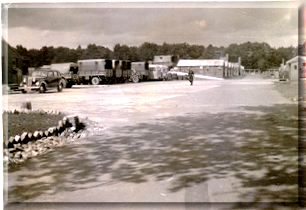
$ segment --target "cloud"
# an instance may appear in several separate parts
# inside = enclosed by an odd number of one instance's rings
[[[46,45],[77,47],[79,44],[86,45],[90,43],[94,43],[106,46],[113,46],[117,43],[132,45],[139,45],[146,41],[160,43],[167,42],[172,43],[183,42],[206,45],[210,44],[217,45],[226,45],[237,42],[253,41],[266,42],[277,46],[278,42],[273,41],[281,38],[296,37],[298,32],[297,9],[283,9],[271,8],[267,9],[253,8],[242,8],[238,9],[228,8],[152,8],[9,8],[8,13],[9,38],[12,44],[21,44],[27,47],[34,47]],[[278,44],[291,44],[287,41]],[[296,41],[290,38],[292,45]]]

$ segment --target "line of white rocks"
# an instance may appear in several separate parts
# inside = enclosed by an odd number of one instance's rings
[[[55,147],[60,146],[68,139],[76,138],[80,138],[82,134],[79,132],[85,128],[85,124],[81,122],[78,116],[67,116],[58,122],[58,125],[51,127],[47,130],[43,131],[39,130],[32,133],[28,132],[24,132],[20,135],[17,135],[8,139],[4,140],[4,161],[9,164],[16,163],[20,163],[31,157],[34,157],[51,149]]]
[[[35,110],[25,109],[27,108],[23,108],[19,109],[15,109],[4,111],[2,112],[13,113],[11,114],[27,113],[38,113],[47,114],[54,115],[58,115],[62,114],[60,111],[56,110],[49,110],[47,111],[39,109]]]

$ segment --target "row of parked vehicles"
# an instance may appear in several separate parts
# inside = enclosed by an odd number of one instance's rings
[[[147,62],[134,62],[122,60],[94,59],[89,59],[87,60],[80,60],[76,63],[65,63],[53,64],[36,69],[27,76],[24,77],[19,89],[24,93],[32,90],[36,90],[42,93],[50,89],[56,89],[60,92],[64,87],[69,88],[76,84],[88,84],[97,85],[102,83],[106,84],[121,83],[129,81],[136,83],[143,81],[154,80],[168,80],[172,78],[172,76],[169,72],[169,67],[165,65],[155,64]]]

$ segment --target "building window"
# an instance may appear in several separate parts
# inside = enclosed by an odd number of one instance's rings
[[[297,70],[297,65],[294,65],[294,70]]]

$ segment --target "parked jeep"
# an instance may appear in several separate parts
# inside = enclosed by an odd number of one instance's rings
[[[55,70],[38,69],[38,70],[33,71],[31,76],[28,76],[24,77],[22,82],[20,85],[19,89],[24,93],[34,90],[38,91],[41,93],[43,93],[49,90],[53,89],[57,89],[58,92],[61,92],[64,86],[64,79],[61,75],[59,71]]]

